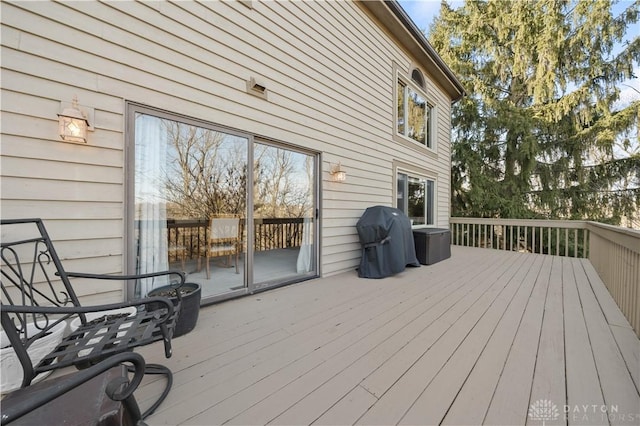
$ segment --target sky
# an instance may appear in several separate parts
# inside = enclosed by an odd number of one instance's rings
[[[427,32],[430,25],[439,12],[441,0],[398,0],[398,2],[420,30]],[[626,105],[632,101],[640,99],[640,68],[637,64],[634,70],[637,78],[624,82],[620,87],[621,92],[620,101],[621,106]],[[617,14],[631,4],[631,0],[620,0],[613,8],[614,14]],[[633,27],[629,27],[627,35],[629,39],[640,34],[640,24],[636,23]],[[464,0],[448,0],[449,5],[454,9],[460,7],[464,4]]]
[[[411,18],[419,29],[425,31],[428,29],[435,16],[439,14],[441,0],[399,0],[398,2]],[[465,1],[459,0],[450,0],[449,5],[454,9],[463,5]]]
[[[427,30],[433,19],[439,12],[441,0],[398,0],[398,2],[412,19],[419,29],[423,30]],[[623,10],[633,2],[632,0],[620,0],[613,7],[614,14],[616,14]],[[448,0],[449,5],[454,9],[455,9],[464,5],[464,0]],[[640,31],[640,24],[635,24],[635,31],[637,35]]]

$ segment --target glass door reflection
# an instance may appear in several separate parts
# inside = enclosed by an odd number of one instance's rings
[[[294,281],[306,276],[313,276],[317,275],[316,243],[316,156],[264,143],[254,143],[254,183],[253,206],[254,231],[253,246],[253,289],[257,290],[267,288]]]
[[[202,300],[240,290],[246,290],[245,278],[247,171],[249,138],[189,123],[137,112],[135,116],[135,127],[134,238],[137,249],[135,264],[137,273],[171,269],[182,270],[187,276],[187,281],[202,284]],[[140,282],[135,294],[142,297],[151,289],[166,284],[155,281]]]

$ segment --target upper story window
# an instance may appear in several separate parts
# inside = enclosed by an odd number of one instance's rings
[[[411,76],[412,80],[419,85],[422,89],[426,89],[424,78],[422,74],[419,69],[414,69]]]
[[[396,113],[397,125],[396,131],[398,135],[403,136],[434,150],[433,123],[433,107],[428,101],[423,89],[413,82],[398,76],[397,81],[396,93],[397,97],[397,109]],[[418,70],[418,73],[412,73],[413,80],[421,79],[424,84],[422,75]]]

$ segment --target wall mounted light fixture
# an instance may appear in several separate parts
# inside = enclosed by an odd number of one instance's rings
[[[61,113],[58,114],[59,120],[59,133],[61,138],[66,141],[85,143],[87,142],[87,136],[89,128],[89,122],[86,116],[78,107],[78,102],[77,97],[74,97],[71,105],[63,109]]]
[[[342,183],[346,181],[346,177],[347,177],[346,171],[342,170],[341,165],[340,163],[337,164],[332,166],[330,171],[331,179],[335,182],[337,182]]]

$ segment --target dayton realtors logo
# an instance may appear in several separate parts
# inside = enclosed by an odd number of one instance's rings
[[[618,405],[599,405],[595,404],[583,405],[562,405],[562,412],[551,400],[538,400],[529,407],[528,417],[533,421],[541,421],[544,426],[548,422],[556,421],[560,419],[562,413],[562,423],[569,421],[573,423],[597,422],[604,423],[613,422],[635,424],[640,424],[640,413],[630,413],[626,414],[620,413]]]
[[[552,421],[557,420],[560,416],[559,410],[555,404],[548,400],[539,400],[532,404],[529,408],[529,417],[533,420],[538,421],[542,421],[543,426],[545,426],[545,421]]]

